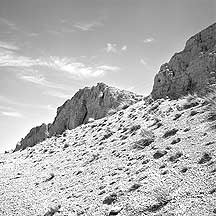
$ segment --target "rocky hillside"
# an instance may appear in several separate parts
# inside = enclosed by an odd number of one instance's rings
[[[155,76],[153,90],[151,95],[155,98],[161,98],[166,96],[173,97],[179,97],[186,94],[190,91],[198,90],[202,89],[208,84],[216,83],[216,23],[215,23],[192,37],[187,41],[184,50],[176,54],[171,58],[169,62],[162,65],[157,75]]]
[[[162,66],[156,77],[151,97],[145,98],[134,94],[109,87],[101,83],[95,87],[82,89],[76,93],[72,99],[65,102],[57,111],[57,115],[53,123],[33,128],[16,149],[21,151],[0,155],[0,215],[9,215],[26,216],[30,215],[47,216],[110,216],[114,215],[123,216],[212,216],[216,215],[216,111],[215,94],[200,98],[199,96],[183,95],[195,90],[200,90],[207,85],[215,82],[216,40],[216,23],[188,40],[183,51],[174,55],[168,63]]]
[[[62,106],[57,109],[57,114],[55,118],[53,123],[47,125],[43,124],[32,129],[30,131],[26,136],[26,137],[19,142],[14,151],[26,149],[27,147],[31,147],[40,142],[51,136],[61,134],[66,130],[75,128],[80,125],[86,123],[90,120],[99,119],[112,114],[119,110],[123,109],[143,99],[143,96],[137,95],[131,92],[123,90],[120,90],[116,88],[110,87],[103,83],[98,83],[97,86],[93,86],[92,88],[87,87],[78,91],[73,97],[65,102]]]
[[[0,215],[4,216],[9,215],[26,216],[30,215],[47,216],[76,216],[80,215],[89,216],[117,215],[122,216],[157,216],[161,215],[166,216],[174,215],[191,216],[214,216],[216,212],[216,137],[215,133],[216,117],[216,111],[212,112],[207,102],[199,98],[188,97],[176,100],[159,99],[150,104],[143,101],[137,103],[124,110],[120,111],[109,117],[97,120],[66,131],[59,137],[54,136],[30,148],[10,154],[5,154],[0,157]]]

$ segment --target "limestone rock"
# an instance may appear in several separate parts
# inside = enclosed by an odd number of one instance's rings
[[[153,98],[161,98],[166,96],[173,97],[178,97],[186,94],[191,91],[196,91],[201,89],[207,85],[215,83],[216,75],[216,23],[215,23],[197,34],[191,37],[186,43],[184,50],[176,54],[171,58],[169,62],[162,65],[159,72],[155,76],[153,89],[151,95],[152,93]]]
[[[62,106],[58,108],[56,117],[50,128],[50,134],[51,136],[55,134],[60,134],[67,129],[72,129],[82,124],[88,123],[91,118],[96,120],[104,117],[112,113],[136,102],[142,98],[142,96],[139,96],[131,92],[126,91],[107,86],[103,83],[98,83],[97,86],[93,86],[91,89],[87,87],[78,91],[71,99],[66,101]]]
[[[21,140],[19,145],[17,145],[15,151],[24,149],[28,147],[31,147],[47,138],[58,134],[62,134],[66,129],[72,129],[78,126],[92,121],[92,119],[96,120],[112,114],[119,110],[123,109],[130,105],[141,100],[144,96],[137,95],[131,92],[117,89],[117,88],[110,87],[103,83],[98,83],[97,86],[93,86],[92,88],[86,87],[84,89],[80,89],[73,97],[65,102],[62,106],[58,107],[56,116],[52,124],[47,125],[43,124],[40,126],[34,128],[29,132],[25,138]]]
[[[48,128],[50,126],[43,123],[41,126],[39,126],[32,128],[28,134],[27,134],[25,138],[20,141],[16,146],[15,150],[14,151],[22,150],[28,147],[31,147],[40,142],[45,140],[49,135]]]

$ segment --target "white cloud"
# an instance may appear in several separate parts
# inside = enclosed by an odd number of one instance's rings
[[[45,92],[44,93],[44,94],[49,95],[55,97],[66,99],[68,99],[72,97],[71,95],[63,93],[59,91],[47,91]]]
[[[15,112],[11,111],[4,111],[0,112],[0,114],[4,116],[15,117],[20,117],[18,118],[22,117],[22,114],[18,112],[13,111]]]
[[[2,49],[15,50],[19,50],[19,46],[18,48],[17,46],[7,42],[0,41],[0,48]]]
[[[142,41],[145,43],[150,43],[154,41],[155,39],[151,37],[149,38],[147,38]]]
[[[146,65],[148,64],[142,59],[140,61],[141,64]]]
[[[107,45],[105,49],[107,53],[116,53],[117,51],[116,45],[117,46],[116,44],[107,43]]]
[[[2,17],[0,17],[0,23],[1,23],[7,26],[12,30],[18,30],[17,26],[16,25],[16,24],[9,20]]]
[[[30,75],[23,73],[19,73],[17,76],[19,79],[29,82],[39,85],[51,88],[61,89],[65,89],[65,86],[54,83],[46,80],[46,79],[43,75],[38,73],[39,72],[36,72]]]
[[[116,66],[113,66],[104,65],[96,67],[100,70],[109,71],[116,71],[120,70],[120,68]]]
[[[100,22],[98,21],[95,21],[91,22],[78,22],[73,25],[76,29],[78,29],[82,31],[90,31],[97,27],[103,26],[104,25]]]
[[[51,57],[51,61],[49,62],[49,66],[54,69],[63,71],[68,73],[74,77],[76,79],[88,78],[92,78],[100,76],[102,76],[108,71],[108,67],[109,67],[109,70],[116,70],[117,68],[118,67],[110,66],[105,66],[107,67],[101,66],[93,67],[85,65],[84,63],[74,61],[74,59],[67,58]]]
[[[16,53],[11,50],[3,49],[0,48],[0,67],[30,67],[36,65],[41,65],[44,63],[39,61],[41,60],[37,59],[31,59],[30,57],[22,56],[17,55]]]
[[[127,50],[127,46],[125,44],[121,49],[122,51],[126,51]]]

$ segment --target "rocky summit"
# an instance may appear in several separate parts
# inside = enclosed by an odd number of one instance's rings
[[[24,149],[28,147],[31,147],[40,142],[44,140],[48,137],[61,134],[66,130],[75,128],[80,125],[89,122],[89,121],[99,119],[112,114],[119,110],[124,109],[130,105],[143,99],[144,97],[125,90],[120,90],[114,87],[110,87],[103,83],[99,83],[91,88],[87,87],[78,91],[73,97],[65,102],[62,106],[57,109],[57,114],[52,124],[43,124],[32,129],[30,131],[25,138],[20,141],[16,146],[15,151]]]
[[[58,108],[54,122],[48,125],[44,124],[31,130],[29,134],[18,145],[15,152],[0,155],[0,215],[9,216],[13,215],[22,216],[34,215],[47,216],[116,216],[212,216],[216,215],[216,119],[215,91],[202,97],[198,94],[187,94],[192,92],[202,90],[203,87],[214,84],[215,63],[216,55],[215,51],[216,43],[215,33],[216,23],[189,39],[183,51],[174,55],[168,63],[162,66],[155,78],[154,86],[151,96],[145,98],[132,93],[109,87],[101,82],[96,87],[80,89],[73,97]]]
[[[178,53],[175,53],[168,63],[163,64],[160,69],[154,80],[154,84],[152,92],[152,96],[155,98],[161,98],[167,96],[176,98],[186,94],[192,91],[198,91],[204,88],[206,85],[216,83],[216,23],[215,23],[197,34],[191,37],[186,43],[184,50]]]

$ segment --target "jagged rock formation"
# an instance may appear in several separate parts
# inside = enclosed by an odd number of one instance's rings
[[[31,147],[40,142],[51,136],[63,133],[66,130],[75,128],[80,125],[87,123],[91,119],[99,119],[112,114],[121,109],[140,101],[143,97],[128,91],[120,90],[116,88],[110,87],[103,83],[98,83],[97,86],[93,86],[92,88],[86,87],[84,89],[80,89],[73,97],[65,102],[62,106],[57,109],[57,114],[55,118],[53,123],[48,125],[42,124],[42,125],[32,129],[26,137],[22,139],[19,145],[17,145],[15,150],[25,149],[27,147]]]
[[[186,43],[184,50],[174,55],[169,62],[162,65],[157,75],[155,76],[153,89],[152,94],[153,98],[161,98],[166,96],[173,97],[178,97],[188,93],[188,92],[201,89],[210,83],[210,84],[215,83],[216,73],[216,23],[215,23],[197,34],[189,39]]]
[[[25,138],[20,141],[16,146],[15,150],[13,151],[17,151],[21,149],[25,149],[27,147],[31,147],[40,142],[44,140],[49,136],[49,132],[48,131],[49,125],[47,125],[43,123],[42,125],[32,128],[28,134],[27,134]]]
[[[54,121],[50,127],[50,134],[51,136],[55,134],[60,134],[66,129],[72,129],[82,124],[87,123],[90,118],[99,119],[104,117],[109,114],[113,111],[122,109],[125,105],[127,106],[132,104],[136,102],[142,98],[142,97],[135,95],[134,93],[125,91],[110,87],[102,83],[98,83],[97,86],[90,88],[87,87],[78,91],[71,100],[66,101],[62,106],[58,108],[56,117]]]

